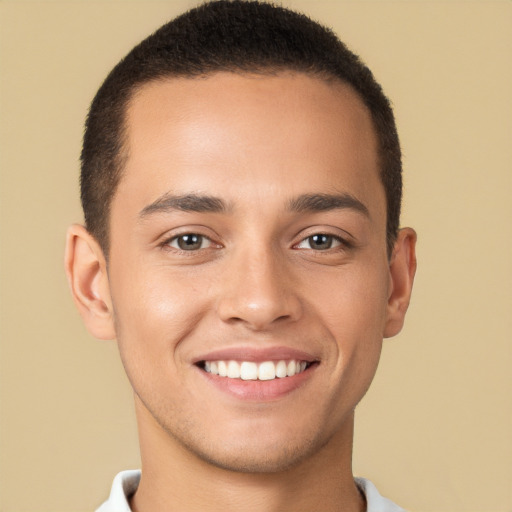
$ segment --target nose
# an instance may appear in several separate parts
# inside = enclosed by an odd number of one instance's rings
[[[295,287],[296,283],[282,257],[269,249],[255,252],[249,251],[237,255],[231,259],[223,275],[219,277],[222,283],[221,287],[222,291],[218,301],[218,314],[222,321],[229,323],[239,323],[254,331],[262,331],[270,329],[277,324],[296,321],[302,316],[302,306],[299,296]]]

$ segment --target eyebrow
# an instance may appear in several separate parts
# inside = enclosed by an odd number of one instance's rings
[[[190,212],[225,213],[232,209],[225,201],[217,197],[206,195],[195,194],[175,195],[169,193],[162,196],[142,210],[139,215],[140,219],[146,217],[154,213],[163,213],[175,210]],[[302,213],[307,212],[321,212],[338,209],[351,209],[361,213],[369,218],[369,212],[367,207],[360,201],[350,194],[304,194],[290,200],[288,204],[288,210],[294,212]]]
[[[174,210],[189,212],[198,212],[221,213],[228,211],[230,209],[226,203],[221,199],[216,197],[205,195],[193,194],[179,195],[165,194],[146,207],[140,212],[139,217],[143,218],[151,214],[160,212],[164,213]]]
[[[369,217],[369,210],[360,200],[349,194],[305,194],[291,200],[288,206],[290,211],[301,212],[320,212],[338,209],[350,209],[361,213],[368,217]]]

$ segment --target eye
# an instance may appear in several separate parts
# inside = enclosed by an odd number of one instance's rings
[[[212,244],[211,240],[205,236],[193,233],[189,233],[180,235],[173,238],[169,241],[167,245],[174,248],[185,251],[195,251],[207,248],[211,246]]]
[[[327,234],[319,233],[308,237],[299,243],[296,247],[300,249],[311,249],[321,251],[326,250],[342,245],[343,241],[337,237]]]

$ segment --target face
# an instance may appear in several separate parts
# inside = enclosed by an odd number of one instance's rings
[[[368,110],[348,86],[290,72],[268,77],[221,73],[200,79],[172,79],[144,86],[134,97],[127,114],[128,161],[112,203],[108,281],[110,301],[121,356],[136,396],[139,424],[169,445],[178,444],[196,457],[222,467],[244,471],[277,471],[303,460],[349,433],[353,409],[367,390],[377,367],[383,335],[389,334],[390,298],[394,287],[386,250],[386,202],[378,171],[377,144]]]

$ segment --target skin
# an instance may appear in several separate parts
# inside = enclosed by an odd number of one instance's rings
[[[377,367],[383,339],[400,331],[409,301],[415,269],[415,232],[402,228],[390,258],[386,250],[386,199],[379,175],[376,138],[368,110],[348,85],[291,72],[270,76],[220,73],[201,79],[170,79],[146,85],[133,98],[127,114],[127,163],[112,203],[110,225],[111,242],[108,263],[96,241],[79,225],[69,229],[66,267],[75,301],[91,334],[103,339],[116,338],[122,359],[134,390],[144,476],[130,506],[137,510],[218,510],[299,511],[324,510],[365,510],[365,504],[354,483],[351,468],[354,408],[368,389]],[[279,345],[308,353],[317,362],[302,384],[282,397],[248,401],[223,391],[209,381],[195,363],[198,356],[222,348],[266,349]],[[338,195],[353,201],[319,211],[312,208],[289,208],[295,199],[313,195]],[[224,208],[213,211],[190,211],[172,208],[169,198],[193,195],[204,207],[204,195],[222,202]],[[179,250],[180,236],[193,233],[204,237],[194,250]],[[331,248],[318,248],[311,236],[324,233]]]

